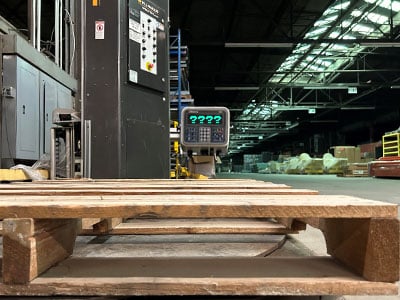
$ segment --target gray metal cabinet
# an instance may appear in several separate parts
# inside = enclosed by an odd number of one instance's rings
[[[2,114],[2,139],[1,143],[2,151],[2,159],[5,159],[8,164],[12,164],[11,160],[15,159],[38,160],[43,153],[50,153],[50,129],[53,125],[52,120],[52,111],[58,107],[63,108],[73,108],[73,100],[70,90],[17,55],[3,55],[3,87],[7,92],[3,93]]]
[[[3,97],[3,108],[2,113],[3,121],[2,132],[3,130],[2,151],[3,158],[13,158],[34,160],[39,158],[39,70],[19,57],[14,55],[3,55],[3,87],[11,91],[7,97]]]

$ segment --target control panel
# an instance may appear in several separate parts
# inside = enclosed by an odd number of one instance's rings
[[[158,21],[154,17],[142,11],[140,13],[141,17],[140,17],[142,32],[142,36],[140,54],[140,66],[141,70],[157,75],[157,27]]]
[[[158,5],[160,1],[154,0],[129,0],[129,42],[128,81],[132,83],[137,84],[161,91],[166,89],[167,80],[166,75],[168,57],[167,44],[167,16],[165,11]]]
[[[230,114],[228,109],[224,107],[186,107],[182,110],[181,121],[181,144],[184,151],[190,151],[200,153],[202,151],[226,153],[228,148],[229,140]]]

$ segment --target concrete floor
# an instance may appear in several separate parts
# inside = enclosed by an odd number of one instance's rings
[[[218,178],[229,178],[254,179],[288,185],[294,188],[302,188],[318,190],[322,194],[348,195],[360,197],[368,199],[400,204],[400,178],[395,179],[391,178],[355,177],[339,177],[335,175],[303,175],[281,174],[266,174],[244,173],[225,173],[217,175]],[[297,235],[290,236],[290,238],[298,242],[317,255],[326,255],[326,250],[325,241],[321,232],[318,230],[308,226],[307,230]],[[364,296],[356,296],[323,297],[324,300],[377,300],[400,300],[400,294],[396,296],[383,296],[379,297],[373,296],[368,297]]]
[[[355,196],[375,200],[383,201],[398,204],[400,204],[400,178],[396,179],[365,177],[339,177],[335,175],[302,175],[280,174],[267,174],[245,173],[223,173],[216,176],[219,178],[230,178],[253,179],[268,181],[279,184],[286,184],[294,188],[300,188],[313,189],[318,191],[322,194],[339,194]]]

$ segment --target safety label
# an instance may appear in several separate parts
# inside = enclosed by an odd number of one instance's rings
[[[105,35],[105,22],[103,21],[95,21],[95,39],[98,40],[103,40]]]

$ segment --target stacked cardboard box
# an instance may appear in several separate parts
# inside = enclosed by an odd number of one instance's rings
[[[329,149],[333,149],[334,155],[334,157],[339,158],[347,158],[348,162],[348,164],[356,163],[360,163],[361,161],[361,154],[360,149],[359,147],[349,146],[334,146]]]

